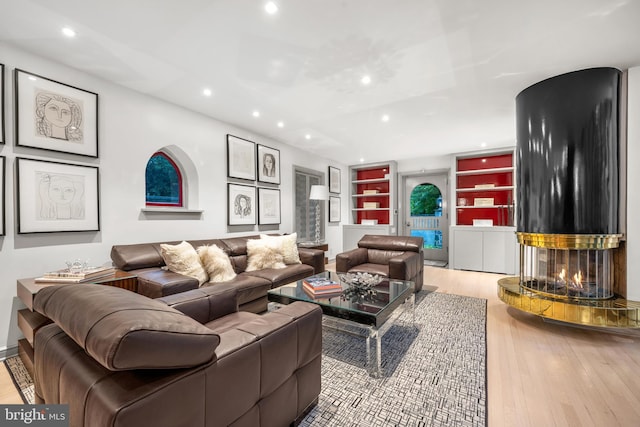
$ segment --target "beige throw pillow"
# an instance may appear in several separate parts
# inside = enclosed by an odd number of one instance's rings
[[[260,237],[273,243],[278,249],[283,256],[283,262],[288,265],[293,264],[301,264],[297,244],[297,233],[292,233],[292,234],[281,236],[272,236],[261,234]]]
[[[188,242],[184,241],[177,245],[161,244],[161,255],[168,269],[176,273],[192,277],[198,280],[200,286],[208,280],[207,274],[195,249]]]
[[[210,283],[223,282],[231,280],[236,277],[236,274],[228,256],[221,248],[216,245],[211,245],[209,246],[202,246],[198,247],[197,252],[208,275]]]
[[[246,271],[253,271],[268,268],[280,269],[286,267],[279,249],[275,244],[268,239],[252,239],[247,241],[247,254],[248,258]]]

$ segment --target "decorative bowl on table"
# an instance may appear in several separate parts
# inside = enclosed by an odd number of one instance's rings
[[[342,292],[342,300],[349,300],[352,302],[373,297],[377,294],[374,288],[384,279],[380,276],[364,272],[358,272],[356,273],[350,273],[338,274],[340,280],[349,287]]]

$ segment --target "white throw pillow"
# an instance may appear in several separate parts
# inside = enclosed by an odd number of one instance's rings
[[[288,265],[293,264],[301,264],[297,244],[297,233],[292,233],[292,234],[281,236],[271,236],[263,234],[260,235],[261,239],[265,239],[271,241],[278,247],[280,252],[283,256],[283,262]]]
[[[252,239],[247,241],[247,256],[248,258],[246,271],[253,271],[268,268],[280,269],[287,267],[283,261],[283,257],[278,246],[269,239]]]
[[[170,271],[192,277],[198,280],[200,286],[208,280],[207,274],[195,249],[188,242],[184,241],[177,245],[161,244],[161,255],[166,265]]]
[[[236,274],[231,263],[231,261],[226,253],[216,245],[205,246],[207,245],[198,247],[197,252],[208,275],[210,283],[223,282],[231,280],[236,277]]]

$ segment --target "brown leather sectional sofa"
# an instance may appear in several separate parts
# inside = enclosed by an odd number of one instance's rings
[[[336,271],[341,272],[365,272],[395,279],[411,281],[415,282],[415,292],[419,292],[423,285],[424,258],[423,237],[374,235],[364,235],[358,243],[358,248],[341,253],[336,256]]]
[[[237,288],[230,286],[212,287],[174,295],[153,300],[119,288],[99,285],[54,286],[43,289],[35,296],[34,309],[55,321],[37,331],[35,339],[35,389],[38,403],[69,405],[70,426],[113,427],[153,426],[157,427],[286,426],[298,419],[316,402],[320,392],[322,335],[321,328],[322,316],[320,308],[312,304],[297,302],[263,315],[237,311]]]
[[[217,245],[228,254],[237,276],[225,284],[230,284],[238,289],[238,299],[240,310],[258,313],[267,310],[267,290],[325,271],[324,251],[307,248],[298,248],[301,264],[288,265],[282,269],[268,269],[246,272],[247,262],[247,240],[261,238],[257,235],[241,237],[187,241],[195,248],[205,245]],[[160,243],[179,244],[179,241],[164,242],[118,245],[112,246],[111,259],[117,268],[134,273],[138,276],[138,293],[153,298],[158,298],[199,288],[196,279],[166,270],[162,268],[165,264],[160,251]]]

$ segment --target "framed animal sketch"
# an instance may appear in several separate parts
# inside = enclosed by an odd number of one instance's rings
[[[280,184],[280,150],[272,148],[259,144],[258,143],[257,148],[258,170],[257,169],[258,181],[260,182],[276,184]]]
[[[280,203],[280,190],[268,188],[258,188],[258,203],[259,211],[258,224],[262,225],[265,224],[281,224]]]
[[[255,143],[229,134],[227,134],[227,176],[231,178],[237,178],[255,181],[256,177],[256,158]]]
[[[15,129],[16,145],[41,149],[68,153],[97,158],[98,154],[98,94],[63,83],[58,82],[23,70],[15,69],[14,75],[15,93],[15,113],[16,125]]]
[[[341,201],[340,197],[330,196],[329,205],[329,222],[341,222]]]
[[[228,225],[256,225],[256,188],[252,186],[237,184],[228,183]]]
[[[341,191],[341,169],[334,167],[330,166],[328,167],[329,189],[329,193],[335,193],[339,194]]]
[[[23,158],[16,158],[18,234],[31,233],[85,231],[99,231],[99,171],[97,167]]]

